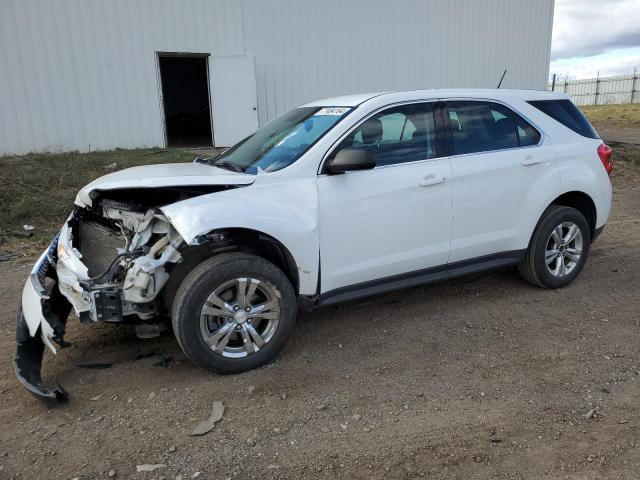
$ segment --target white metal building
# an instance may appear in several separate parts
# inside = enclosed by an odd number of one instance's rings
[[[0,0],[0,155],[44,151],[82,151],[174,145],[204,145],[229,146],[266,121],[295,106],[319,98],[359,92],[444,87],[495,87],[506,68],[503,87],[545,89],[547,85],[554,0],[53,0]]]

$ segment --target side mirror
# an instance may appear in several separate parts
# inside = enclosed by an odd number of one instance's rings
[[[328,160],[325,165],[327,172],[336,174],[351,171],[373,169],[376,165],[375,155],[372,151],[363,149],[345,148],[337,153],[334,157]]]

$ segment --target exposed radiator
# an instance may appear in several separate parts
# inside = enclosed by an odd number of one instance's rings
[[[89,276],[94,277],[104,272],[110,265],[117,255],[117,249],[125,247],[125,239],[121,232],[108,227],[97,222],[87,221],[80,221],[78,229],[78,249],[82,255],[82,261],[88,267]]]

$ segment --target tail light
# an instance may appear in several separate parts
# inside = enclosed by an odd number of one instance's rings
[[[603,143],[604,144],[600,144],[597,150],[598,155],[608,175],[610,175],[612,171],[613,167],[611,160],[613,152],[611,148],[607,145]]]

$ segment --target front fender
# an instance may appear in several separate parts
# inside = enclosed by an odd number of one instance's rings
[[[293,257],[298,268],[301,295],[312,295],[316,293],[317,287],[319,263],[319,246],[317,192],[315,179],[302,179],[282,181],[274,181],[258,175],[255,183],[248,187],[233,189],[192,198],[166,206],[161,209],[179,233],[188,244],[196,244],[198,237],[214,230],[234,228],[244,228],[262,232],[280,241]]]

